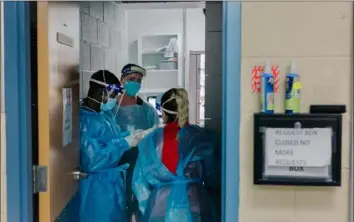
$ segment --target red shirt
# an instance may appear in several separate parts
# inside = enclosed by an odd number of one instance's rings
[[[178,149],[178,143],[177,136],[180,128],[177,123],[168,123],[164,128],[163,141],[162,158],[162,162],[169,170],[171,172],[175,174],[176,172],[177,167],[179,159],[178,154],[179,156]]]

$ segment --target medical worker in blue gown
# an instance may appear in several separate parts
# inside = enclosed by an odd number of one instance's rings
[[[80,181],[80,193],[81,199],[80,220],[83,222],[126,222],[126,212],[125,173],[129,165],[118,165],[120,159],[124,152],[130,148],[136,146],[141,137],[134,134],[123,133],[111,115],[110,111],[116,107],[116,97],[122,90],[118,79],[114,74],[106,70],[100,70],[92,75],[90,81],[90,85],[87,97],[83,101],[80,108],[80,167],[82,172],[87,173],[88,177]]]
[[[133,176],[133,191],[137,198],[142,216],[140,222],[211,222],[220,221],[215,216],[214,211],[214,207],[208,192],[214,185],[215,180],[213,154],[215,146],[214,135],[206,130],[195,125],[188,124],[188,97],[187,92],[183,89],[171,89],[162,95],[160,107],[165,126],[156,129],[141,140],[138,145],[139,153]]]
[[[143,79],[146,75],[146,70],[138,65],[132,64],[126,64],[121,71],[121,82],[125,89],[123,95],[119,96],[117,100],[118,105],[113,111],[116,121],[120,126],[123,131],[128,131],[145,130],[153,127],[159,124],[159,118],[156,109],[149,103],[145,101],[138,96]],[[132,175],[138,153],[137,147],[134,147],[124,154],[122,158],[121,164],[128,163],[130,166],[127,172],[127,190],[128,218],[128,222],[134,222],[139,220],[139,211],[137,202],[132,192],[131,185]]]

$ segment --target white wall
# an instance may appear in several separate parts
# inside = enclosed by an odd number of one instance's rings
[[[164,4],[165,9],[151,9],[153,8],[145,9],[140,8],[138,9],[126,9],[127,16],[128,42],[129,46],[130,46],[143,35],[177,34],[181,35],[182,39],[180,47],[185,48],[186,61],[182,66],[182,87],[188,88],[189,59],[188,56],[190,51],[204,51],[205,45],[205,17],[203,13],[203,7],[191,8],[176,8],[176,6],[170,9],[166,8],[169,4]],[[136,62],[134,56],[130,56],[130,62]],[[183,33],[186,37],[184,42],[183,40]],[[140,7],[144,7],[143,3]],[[184,27],[184,19],[186,24]],[[163,88],[163,83],[161,83],[162,87]]]
[[[190,9],[186,9],[186,47],[188,52],[191,51],[204,51],[205,47],[205,16],[203,12],[203,9],[199,8],[188,8]]]
[[[185,29],[186,33],[186,48],[185,73],[185,86],[184,86],[188,91],[189,87],[189,63],[190,61],[189,56],[189,52],[192,51],[205,51],[205,40],[206,36],[205,31],[205,21],[206,19],[202,9],[200,8],[188,8],[190,9],[186,9],[186,25]]]
[[[114,2],[93,2],[80,2],[81,26],[80,62],[80,96],[81,98],[85,97],[89,88],[89,79],[93,73],[101,69],[106,69],[119,76],[122,66],[128,62],[128,47],[127,43],[126,18],[125,10]]]
[[[171,34],[178,33],[183,34],[183,16],[182,9],[137,9],[135,10],[127,10],[128,38],[128,44],[131,45],[134,41],[138,40],[140,36],[147,35]]]
[[[352,80],[353,18],[353,2],[333,2],[242,2],[242,56],[241,89],[242,101],[241,105],[240,148],[240,195],[239,222],[348,222],[350,189],[349,179],[350,171],[350,115],[352,108],[352,102],[351,90],[353,86]],[[275,98],[275,106],[276,112],[284,112],[284,76],[292,59],[297,60],[297,70],[301,77],[303,88],[301,94],[301,112],[309,112],[309,104],[347,104],[347,113],[343,114],[342,137],[342,187],[328,188],[321,187],[269,186],[253,186],[253,113],[260,111],[259,96],[251,92],[251,72],[253,64],[264,64],[266,59],[270,59],[272,64],[279,64],[281,79],[280,91]]]

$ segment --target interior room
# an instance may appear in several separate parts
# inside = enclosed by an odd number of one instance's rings
[[[178,87],[184,87],[189,91],[190,101],[190,119],[191,123],[204,125],[204,111],[205,77],[204,69],[205,65],[205,2],[132,3],[96,2],[81,2],[81,34],[80,57],[81,83],[80,98],[86,97],[89,80],[92,73],[101,69],[107,69],[119,76],[123,66],[128,63],[133,63],[141,65],[147,69],[147,75],[143,82],[142,89],[139,95],[155,107],[155,97],[171,88]]]
[[[124,2],[80,2],[81,30],[80,59],[80,99],[85,97],[89,87],[89,80],[93,72],[105,68],[120,77],[122,67],[128,63],[134,63],[143,66],[147,71],[146,77],[143,79],[142,86],[139,96],[155,107],[155,98],[171,88],[184,88],[188,91],[189,101],[189,122],[205,127],[215,132],[217,136],[216,167],[219,176],[216,188],[213,192],[218,213],[221,213],[220,197],[221,193],[221,59],[221,26],[222,8],[220,3],[212,2],[150,2],[137,3],[129,1]],[[206,66],[206,57],[213,62]],[[209,69],[209,78],[205,73],[205,69]],[[206,84],[209,84],[209,91],[206,93]],[[210,45],[206,47],[206,38]],[[157,111],[161,120],[161,112]]]
[[[218,138],[215,158],[223,163],[209,164],[216,168],[222,166],[218,188],[212,193],[222,222],[352,222],[354,201],[353,100],[353,2],[335,1],[330,2],[280,1],[219,1],[171,3],[158,2],[142,4],[138,2],[2,1],[0,5],[1,121],[1,175],[1,222],[49,221],[64,222],[79,221],[80,194],[79,185],[94,172],[80,169],[80,100],[86,96],[89,75],[100,69],[108,69],[119,77],[123,64],[135,62],[149,69],[139,96],[154,105],[154,97],[170,87],[184,87],[189,91],[190,121],[215,132]],[[290,164],[276,163],[277,131],[301,133],[283,133],[281,140],[311,140],[311,146],[287,146],[290,151],[302,151],[296,156],[287,155]],[[108,204],[102,204],[102,196],[116,192],[98,192],[98,201],[85,201],[106,210]],[[294,166],[292,160],[306,160],[307,164]],[[105,89],[98,87],[97,98],[101,99]],[[145,172],[162,172],[145,166]],[[118,154],[110,169],[116,170]],[[308,136],[306,132],[321,132],[316,136]],[[187,193],[183,185],[177,194]],[[97,113],[103,103],[96,101]],[[109,104],[116,104],[114,93]],[[183,213],[178,209],[174,212],[179,216]],[[84,210],[84,215],[96,211]],[[113,75],[114,85],[119,81]],[[170,174],[171,181],[177,178]],[[187,198],[182,198],[186,207]],[[117,128],[116,124],[106,124]]]
[[[11,83],[19,81],[15,88],[7,87],[6,95],[11,95],[10,89],[21,90],[16,100],[10,100],[6,97],[8,110],[22,110],[7,113],[6,121],[15,123],[6,125],[7,138],[22,134],[21,140],[7,140],[6,146],[15,148],[6,150],[7,154],[1,153],[6,160],[7,178],[6,186],[1,185],[2,194],[6,193],[8,201],[2,208],[1,216],[7,217],[9,221],[50,221],[79,221],[81,195],[79,187],[83,181],[96,172],[80,168],[81,135],[80,102],[87,96],[91,74],[99,70],[109,70],[120,79],[122,67],[128,63],[137,63],[147,70],[138,96],[154,107],[157,96],[171,88],[184,88],[188,93],[189,117],[187,123],[199,125],[213,132],[214,142],[215,153],[212,164],[206,164],[196,155],[196,162],[212,168],[215,173],[214,185],[207,189],[214,201],[200,201],[200,205],[213,202],[216,206],[203,208],[206,215],[216,209],[215,219],[221,219],[221,209],[226,209],[221,203],[221,191],[234,190],[233,184],[237,175],[231,174],[234,169],[223,164],[223,174],[221,170],[221,143],[223,118],[231,116],[229,111],[222,116],[222,100],[226,98],[222,93],[222,82],[240,82],[238,77],[230,75],[229,71],[222,77],[222,55],[224,46],[230,37],[221,31],[228,28],[222,24],[225,9],[222,2],[121,2],[110,2],[91,1],[87,2],[26,2],[2,3],[7,9],[2,21],[6,24],[6,36],[2,36],[3,43],[7,46],[5,80]],[[228,136],[228,141],[222,145],[232,147],[238,138]],[[225,58],[239,57],[237,50],[230,50]],[[223,195],[223,205],[228,201],[230,206],[234,199]],[[238,24],[238,16],[229,17],[230,24]],[[230,5],[229,11],[240,10],[239,5]],[[204,181],[186,181],[195,183],[199,186],[204,186]],[[232,133],[239,129],[226,126]],[[227,91],[232,93],[235,87],[229,87]],[[112,169],[116,170],[118,163],[114,163]],[[129,145],[129,148],[137,148],[137,145]],[[197,210],[194,214],[203,214]],[[19,50],[9,50],[18,47]]]

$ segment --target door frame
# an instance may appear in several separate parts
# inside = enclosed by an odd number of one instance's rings
[[[12,147],[7,150],[6,160],[7,164],[7,217],[9,222],[26,221],[32,221],[33,216],[32,191],[31,123],[30,58],[30,25],[29,2],[5,2],[0,3],[4,5],[4,45],[4,56],[5,98],[6,132],[7,147]],[[222,82],[223,89],[222,100],[222,144],[222,158],[223,163],[222,170],[223,186],[222,193],[222,222],[238,222],[239,218],[239,137],[241,114],[241,96],[240,92],[241,82],[241,2],[223,2],[223,31],[222,35],[223,39]]]
[[[354,183],[354,110],[352,106],[350,116],[350,153],[349,151],[350,159],[349,165],[350,167],[349,184],[351,188],[349,192],[350,193],[349,202],[349,222],[354,222],[354,211],[352,210],[354,206],[354,187],[353,189]],[[352,99],[350,105],[353,106],[354,104],[354,74],[353,69],[352,67],[351,82],[351,95]],[[354,4],[352,4],[352,10],[354,13]],[[352,60],[352,65],[354,65],[354,56]],[[354,16],[353,14],[352,21],[354,21]],[[354,44],[353,46],[352,51],[354,51]],[[352,32],[352,35],[354,35],[354,32]],[[354,42],[353,39],[352,42]]]
[[[222,34],[222,120],[222,203],[222,222],[239,222],[239,171],[240,167],[239,160],[239,139],[241,115],[241,28],[241,2],[223,1]]]
[[[190,123],[197,124],[199,124],[199,105],[200,95],[198,95],[198,90],[200,90],[197,85],[200,85],[200,78],[199,74],[200,64],[200,56],[206,52],[204,51],[189,51],[189,57],[188,55],[189,61],[188,59],[189,68],[188,85],[188,91],[189,101],[196,101],[196,103],[189,103],[189,119]]]
[[[6,145],[7,193],[7,222],[28,221],[32,221],[32,179],[31,118],[31,82],[30,77],[31,73],[30,58],[30,23],[29,2],[6,1],[1,3],[3,7],[3,17],[4,21],[3,34],[4,70],[5,103],[6,125]]]

